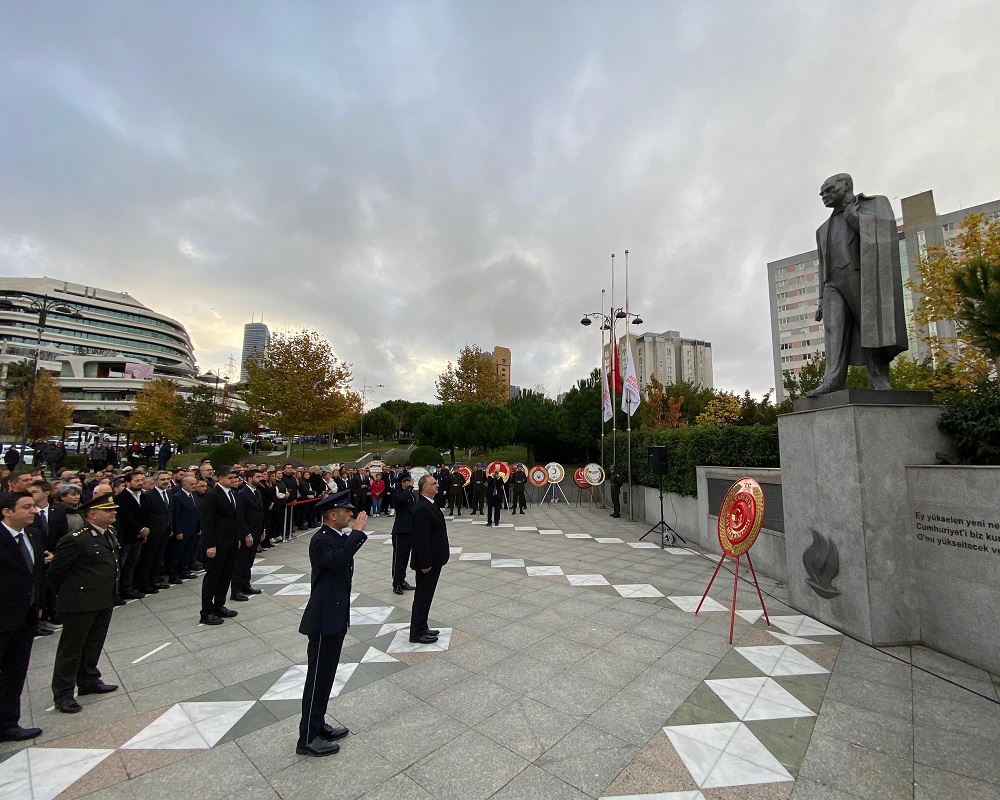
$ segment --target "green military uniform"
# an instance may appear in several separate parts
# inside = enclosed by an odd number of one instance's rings
[[[64,620],[53,671],[52,688],[55,702],[73,697],[75,686],[85,693],[101,683],[101,674],[97,667],[116,602],[120,567],[119,546],[113,527],[102,532],[95,526],[89,525],[60,539],[48,568],[47,579],[56,596],[56,609]]]
[[[526,507],[525,497],[525,493],[527,481],[527,476],[523,469],[517,468],[510,479],[511,495],[511,507],[512,513],[517,513],[519,509],[523,515]]]
[[[449,514],[455,516],[455,507],[457,506],[458,513],[457,516],[461,516],[461,510],[463,506],[464,486],[465,478],[457,469],[450,472],[450,483],[448,496],[449,506]]]
[[[478,465],[471,475],[472,495],[472,514],[483,514],[485,509],[485,490],[486,472]]]

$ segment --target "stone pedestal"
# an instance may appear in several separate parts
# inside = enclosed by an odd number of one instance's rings
[[[932,405],[896,404],[900,399],[921,402],[922,398],[892,398],[895,393],[865,392],[864,404],[853,402],[852,392],[828,394],[816,408],[778,417],[782,472],[788,589],[791,606],[871,645],[889,645],[920,641],[919,601],[913,583],[913,544],[905,466],[935,464],[937,452],[951,452],[951,444],[936,426],[942,410]],[[836,546],[840,572],[830,580],[829,569],[834,561],[822,551],[830,541]],[[817,545],[810,553],[813,575],[808,574],[802,556],[816,541]]]

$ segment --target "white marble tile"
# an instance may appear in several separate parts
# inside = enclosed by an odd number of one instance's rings
[[[382,625],[377,635],[380,636],[390,633],[395,633],[396,631],[409,629],[409,622],[399,622],[395,623],[387,623]]]
[[[488,523],[484,520],[481,521],[477,520],[473,520],[471,524],[476,525],[482,525],[484,526]]]
[[[350,610],[350,625],[382,625],[395,609],[393,606],[388,607],[352,607]]]
[[[663,548],[663,552],[671,555],[684,556],[690,556],[698,554],[686,548],[668,546]]]
[[[511,523],[499,523],[494,527],[505,528],[513,528],[515,524]]]
[[[556,529],[539,529],[537,532],[542,535],[562,535],[564,531]]]
[[[653,542],[638,541],[640,542],[628,542],[629,546],[635,549],[659,549],[661,546]]]
[[[795,636],[805,637],[831,635],[839,635],[839,632],[809,617],[802,615],[786,615],[784,616],[771,616],[771,622],[786,633]]]
[[[458,559],[462,561],[488,561],[492,559],[492,553],[462,553]]]
[[[766,632],[785,644],[790,645],[818,644],[822,643],[815,640],[779,633],[771,629]]]
[[[602,575],[598,574],[576,574],[572,575],[565,575],[571,585],[578,586],[610,585],[609,581]]]
[[[350,596],[350,602],[352,603],[361,595],[357,592],[352,592]]]
[[[311,593],[311,584],[305,583],[291,583],[283,587],[274,594],[276,595],[291,596],[309,596]]]
[[[472,521],[471,517],[465,516],[463,517],[453,517],[448,519],[457,523],[468,522]]]
[[[0,797],[16,800],[51,800],[90,771],[113,753],[114,749],[86,749],[31,747],[16,753],[0,764]]]
[[[391,538],[385,540],[380,543],[383,545],[387,545],[391,546],[392,544]]]
[[[441,628],[437,642],[430,644],[413,643],[409,641],[408,625],[406,630],[399,630],[387,649],[387,653],[399,653],[442,652],[447,651],[449,646],[452,628]]]
[[[669,599],[682,610],[689,613],[694,613],[698,607],[699,602],[701,602],[701,596],[669,596]],[[710,597],[705,597],[705,600],[701,608],[701,612],[712,611],[717,612],[719,611],[728,612],[729,609]]]
[[[665,596],[662,593],[650,584],[629,584],[625,585],[612,585],[622,597],[631,598],[660,598]]]
[[[527,576],[540,576],[563,575],[564,573],[561,567],[557,566],[526,566]]]
[[[293,665],[270,687],[260,699],[264,701],[275,700],[290,700],[301,699],[307,671],[307,665]]]
[[[259,585],[269,585],[288,584],[296,582],[304,576],[304,574],[278,574],[272,573],[252,580],[252,583]]]
[[[368,535],[368,539],[376,541],[382,541],[391,540],[391,534],[383,533],[373,533]]]
[[[524,567],[525,565],[523,559],[513,558],[493,558],[491,561],[491,567],[498,568],[511,568]]]
[[[767,675],[774,676],[783,676],[817,674],[829,674],[828,670],[788,645],[737,647],[736,651]]]
[[[622,795],[610,796],[604,796],[599,800],[707,800],[700,790],[692,790],[690,791],[666,792],[659,792],[648,794],[620,796]]]
[[[462,547],[450,546],[449,548],[450,554],[458,554],[462,553],[463,549]]]
[[[373,647],[369,647],[366,653],[362,658],[360,663],[387,663],[391,662],[395,663],[399,660]]]
[[[538,531],[537,527],[533,526],[516,526],[515,529],[517,531]]]
[[[251,567],[251,576],[259,576],[272,573],[282,568],[282,565],[260,565],[256,564]]]
[[[355,671],[358,665],[357,663],[341,663],[338,666],[334,682],[331,693],[331,697],[338,697]],[[298,699],[301,699],[301,693]]]
[[[741,720],[761,720],[816,716],[812,711],[770,677],[743,678],[707,680],[705,682]]]
[[[569,534],[565,534],[566,538],[573,539],[590,539],[594,538],[589,534],[583,533],[573,533]]]
[[[753,625],[763,614],[763,610],[737,610],[736,615]]]
[[[697,784],[703,788],[708,788],[792,781],[792,777],[782,765],[752,733],[746,726],[739,722],[696,725],[670,726],[663,729]]]
[[[121,749],[208,749],[215,745],[254,705],[253,701],[188,702],[175,705],[124,744]]]
[[[623,539],[616,537],[595,537],[595,541],[602,543],[624,543]]]

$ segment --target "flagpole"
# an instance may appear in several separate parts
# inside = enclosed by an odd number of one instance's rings
[[[600,363],[603,372],[605,369],[603,362],[604,334],[605,322],[606,318],[605,313],[605,289],[602,288],[601,343]],[[601,465],[603,470],[605,464],[604,457],[605,435],[604,398],[602,388],[601,405]],[[607,375],[606,371],[603,374]]]
[[[615,391],[617,380],[617,365],[616,351],[617,345],[615,325],[615,298],[614,279],[615,275],[614,264],[615,254],[611,253],[611,322],[609,356],[609,373],[613,372],[609,377],[612,404],[613,450],[612,464],[617,472],[617,419],[615,395]]]
[[[631,399],[631,392],[629,392],[627,406],[627,442],[628,464],[629,506],[629,519],[634,522],[633,503],[633,496],[631,450],[631,420],[632,416]],[[628,280],[628,250],[625,249],[625,292],[626,346],[629,351],[629,357],[631,360],[631,345],[629,335],[630,328]]]

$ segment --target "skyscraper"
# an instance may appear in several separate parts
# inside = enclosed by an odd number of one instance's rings
[[[714,388],[714,380],[711,342],[684,338],[675,330],[659,333],[649,332],[629,335],[639,389],[644,390],[654,376],[663,385],[689,382],[701,388]],[[624,373],[626,361],[626,336],[619,336],[618,345],[620,369]],[[605,344],[604,357],[605,369],[609,368],[610,355],[609,346]]]
[[[240,379],[241,384],[247,380],[246,362],[249,357],[256,354],[265,352],[269,342],[269,328],[262,322],[245,323],[242,349]]]

